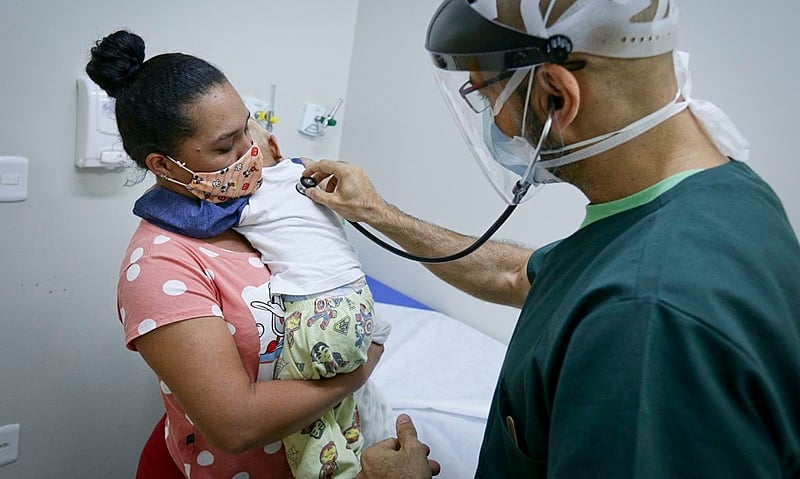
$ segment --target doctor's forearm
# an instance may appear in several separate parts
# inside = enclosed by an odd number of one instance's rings
[[[435,264],[424,264],[428,269],[445,281],[469,294],[484,300],[517,307],[521,306],[530,286],[527,277],[527,262],[532,250],[512,244],[496,241],[488,241],[474,252],[459,260],[447,263]],[[416,255],[435,257],[449,255],[462,250],[473,244],[475,238],[420,220],[401,211],[393,205],[386,203],[377,214],[370,217],[368,222],[407,251]]]

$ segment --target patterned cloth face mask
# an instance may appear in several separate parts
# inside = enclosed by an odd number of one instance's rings
[[[234,163],[222,169],[209,172],[195,172],[187,168],[184,163],[167,156],[166,157],[178,166],[193,175],[191,183],[183,183],[163,174],[160,177],[185,187],[195,196],[202,200],[206,200],[215,203],[220,203],[235,198],[251,194],[261,186],[262,178],[263,157],[257,143],[253,139],[252,144],[246,153]]]

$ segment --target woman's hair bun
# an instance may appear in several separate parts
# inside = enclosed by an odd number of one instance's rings
[[[139,36],[128,31],[120,30],[98,41],[91,51],[91,58],[86,67],[86,71],[91,79],[111,96],[115,98],[130,85],[144,62],[145,46],[143,39]]]

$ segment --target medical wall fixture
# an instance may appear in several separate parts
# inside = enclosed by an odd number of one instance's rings
[[[322,106],[317,104],[307,103],[303,106],[300,123],[297,129],[302,133],[308,136],[315,137],[324,136],[326,128],[336,126],[337,122],[335,115],[344,101],[340,98],[335,106],[328,111]]]
[[[111,170],[135,166],[133,160],[125,153],[115,120],[114,101],[96,84],[86,76],[80,76],[77,81],[76,140],[75,165],[79,168],[93,169],[100,168]]]
[[[251,97],[245,99],[245,104],[250,112],[251,117],[261,124],[267,131],[272,132],[274,125],[278,123],[278,118],[275,113],[275,105],[276,85],[271,83],[270,90],[270,97],[269,101],[265,101],[258,98]]]

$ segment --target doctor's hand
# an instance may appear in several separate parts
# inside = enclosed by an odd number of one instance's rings
[[[305,193],[312,200],[333,210],[348,220],[373,224],[380,218],[381,212],[387,205],[377,192],[363,169],[357,166],[347,163],[329,160],[323,160],[310,164],[301,175],[313,177],[319,186],[314,188],[308,188]]]
[[[441,467],[437,461],[428,459],[429,447],[418,440],[416,430],[409,416],[405,414],[400,414],[396,421],[397,437],[386,439],[371,446],[362,452],[361,464],[362,468],[355,479],[382,479],[386,478],[401,479],[428,479],[440,473]]]

